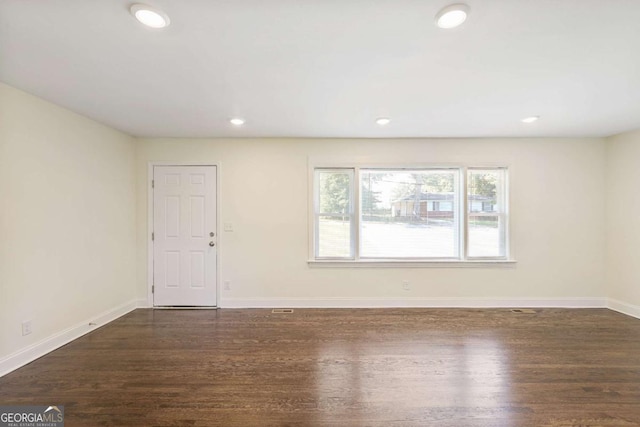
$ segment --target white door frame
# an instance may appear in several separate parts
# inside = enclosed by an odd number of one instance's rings
[[[147,233],[147,257],[148,261],[147,272],[147,281],[148,285],[147,294],[147,303],[149,307],[154,308],[152,290],[154,275],[154,255],[152,235],[154,228],[154,192],[152,187],[152,183],[154,178],[154,166],[216,166],[216,228],[218,235],[217,241],[218,245],[216,253],[216,307],[220,308],[220,267],[219,263],[220,255],[220,243],[221,239],[220,226],[220,187],[221,175],[220,170],[221,166],[219,162],[148,162],[147,192],[148,196],[147,203],[148,209],[147,222],[148,226]]]

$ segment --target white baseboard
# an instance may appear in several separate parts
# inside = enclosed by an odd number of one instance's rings
[[[152,305],[151,306],[146,298],[142,298],[137,300],[137,304],[136,308],[153,308]]]
[[[578,298],[465,298],[452,297],[430,298],[368,298],[361,298],[225,298],[221,300],[220,308],[355,308],[398,308],[402,307],[433,308],[495,308],[510,307],[533,308],[538,307],[561,308],[607,308],[607,299],[590,297]]]
[[[623,302],[615,299],[609,298],[608,301],[607,307],[612,310],[640,319],[640,306],[635,305]]]
[[[139,300],[133,300],[105,312],[99,315],[86,320],[76,325],[53,335],[0,359],[0,377],[9,373],[82,336],[130,312],[138,307]]]

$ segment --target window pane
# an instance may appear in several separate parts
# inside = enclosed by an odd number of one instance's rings
[[[500,218],[497,216],[475,216],[469,218],[469,257],[500,257],[504,256],[504,248],[502,232],[504,228],[500,223]]]
[[[474,169],[468,171],[468,202],[469,220],[468,253],[469,257],[506,257],[506,227],[505,182],[506,171],[502,169]]]
[[[349,217],[338,217],[320,216],[318,219],[318,257],[331,257],[329,258],[343,257],[347,258],[352,256],[351,251],[351,223]]]
[[[361,211],[360,237],[361,241],[361,257],[380,258],[413,258],[458,257],[458,212],[457,170],[362,170],[360,183]]]
[[[351,211],[351,173],[346,171],[345,172],[332,170],[316,170],[316,178],[318,185],[319,203],[317,208],[319,208],[318,213],[328,213],[349,215]]]
[[[315,203],[316,239],[316,257],[325,258],[352,258],[354,245],[352,229],[353,213],[353,169],[316,169],[315,173],[316,197]]]

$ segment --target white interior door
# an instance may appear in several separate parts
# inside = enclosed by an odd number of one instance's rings
[[[154,306],[217,306],[217,271],[216,186],[216,166],[155,166],[153,191],[154,235],[153,240]]]

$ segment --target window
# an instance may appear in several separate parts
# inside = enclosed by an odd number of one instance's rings
[[[320,260],[384,261],[389,260],[447,260],[508,259],[507,174],[506,168],[362,168],[358,167],[340,168],[318,168],[313,169],[313,259]]]
[[[360,212],[360,258],[453,258],[458,256],[458,239],[459,219],[458,210],[450,207],[458,205],[458,170],[437,169],[423,170],[360,169],[360,193],[361,197]]]
[[[506,169],[474,169],[470,168],[467,173],[467,186],[468,192],[467,199],[469,204],[468,219],[468,250],[467,257],[472,258],[505,258],[507,253],[506,242]]]
[[[354,258],[354,232],[353,228],[355,224],[354,217],[353,189],[354,169],[320,169],[315,171],[315,186],[314,190],[315,196],[315,250],[316,258]]]

